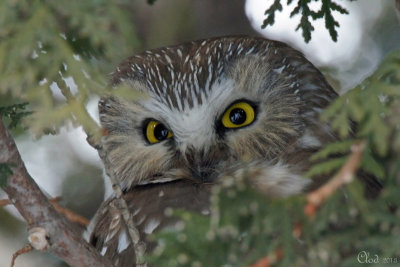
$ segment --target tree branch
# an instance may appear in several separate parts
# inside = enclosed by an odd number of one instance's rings
[[[134,247],[136,266],[146,266],[144,255],[146,249],[146,245],[140,238],[139,232],[133,221],[132,217],[130,214],[127,203],[122,196],[123,192],[115,175],[114,171],[106,168],[106,172],[111,181],[113,190],[115,192],[115,196],[119,203],[121,208],[119,211],[127,227],[129,235]],[[59,88],[64,96],[67,100],[68,104],[79,103],[77,107],[81,112],[74,113],[87,135],[87,142],[98,151],[100,157],[104,163],[108,161],[107,155],[103,152],[100,137],[101,139],[100,131],[93,131],[97,126],[88,113],[83,104],[76,99],[66,87],[60,86]],[[103,135],[109,134],[102,128],[101,133]],[[92,125],[90,127],[86,126],[88,124]],[[104,164],[106,166],[110,164]]]
[[[115,196],[121,208],[119,211],[126,225],[128,230],[129,236],[133,244],[134,248],[136,262],[136,266],[147,266],[144,257],[145,252],[146,248],[146,244],[140,239],[140,235],[138,230],[135,224],[134,224],[132,216],[130,214],[128,206],[125,200],[122,196],[123,192],[119,184],[115,174],[113,170],[109,168],[106,168],[106,172],[110,179],[112,183],[113,191],[115,192]],[[96,145],[100,157],[105,164],[106,167],[111,165],[105,163],[108,162],[108,158],[102,149],[100,145]]]
[[[14,174],[8,175],[4,189],[11,201],[27,222],[30,233],[29,239],[33,247],[48,251],[52,253],[72,266],[101,266],[108,267],[113,265],[108,259],[101,257],[95,249],[88,244],[63,216],[59,214],[48,200],[28,173],[21,158],[14,141],[0,117],[0,162],[8,165]],[[38,241],[45,241],[41,243],[42,247],[35,246]],[[42,235],[45,240],[39,240]]]
[[[351,149],[352,153],[337,174],[321,187],[311,192],[307,196],[307,204],[305,208],[305,212],[310,218],[314,215],[316,210],[324,201],[327,198],[334,193],[337,189],[345,184],[349,183],[354,180],[354,175],[358,168],[361,162],[362,156],[366,146],[365,142],[361,142],[356,144],[352,145]]]

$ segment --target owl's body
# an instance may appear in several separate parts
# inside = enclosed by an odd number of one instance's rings
[[[280,197],[303,192],[308,184],[302,175],[310,167],[309,156],[325,144],[336,139],[328,127],[318,120],[319,112],[337,96],[320,72],[297,51],[282,43],[260,38],[240,37],[225,37],[192,42],[143,52],[128,59],[119,66],[112,76],[113,86],[123,83],[145,94],[140,99],[129,101],[112,96],[104,97],[99,104],[101,124],[107,134],[102,140],[102,151],[106,170],[113,172],[123,190],[133,221],[140,231],[142,240],[146,240],[146,235],[154,231],[174,224],[174,220],[165,216],[165,208],[182,208],[196,211],[204,214],[208,214],[208,199],[211,186],[229,176],[242,176],[245,172],[251,184],[267,195]],[[133,249],[115,199],[110,199],[99,209],[93,224],[94,228],[91,241],[101,253],[111,258],[117,266],[134,266]]]

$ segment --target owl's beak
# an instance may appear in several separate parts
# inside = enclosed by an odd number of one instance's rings
[[[212,182],[215,177],[215,156],[211,155],[203,151],[198,151],[194,152],[193,150],[185,155],[186,162],[191,173],[194,178],[196,178],[202,182]]]
[[[210,168],[203,168],[199,166],[196,167],[198,168],[192,168],[191,170],[192,176],[198,179],[202,182],[211,182],[213,179],[214,173],[212,169]]]

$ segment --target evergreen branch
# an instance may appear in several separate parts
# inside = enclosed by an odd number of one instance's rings
[[[26,124],[35,135],[40,135],[44,132],[55,132],[68,121],[78,121],[92,136],[99,137],[97,131],[98,127],[84,112],[79,116],[90,95],[101,95],[107,82],[102,74],[106,71],[99,68],[106,68],[106,63],[127,53],[137,44],[136,35],[130,26],[130,13],[122,7],[120,1],[88,1],[84,3],[78,0],[51,2],[46,2],[35,1],[27,7],[28,3],[19,1],[11,3],[7,1],[0,1],[0,9],[9,11],[1,13],[0,26],[2,30],[0,34],[0,94],[8,94],[12,97],[29,101],[31,110],[35,110],[35,117],[30,120],[24,120]],[[60,102],[49,87],[61,77],[73,79],[77,86],[80,104],[60,108]],[[86,14],[97,14],[90,17]],[[37,31],[31,29],[42,29]]]
[[[93,131],[94,128],[100,129],[90,116],[83,104],[83,101],[74,96],[65,84],[59,84],[59,88],[66,99],[69,106],[76,106],[76,108],[72,111],[78,121],[83,127],[83,129],[87,135],[87,142],[93,147],[98,150],[99,155],[104,162],[108,161],[107,155],[103,153],[100,139],[102,135],[107,133],[99,131]],[[134,246],[135,256],[137,266],[145,265],[144,255],[145,249],[144,242],[141,242],[139,232],[134,223],[129,211],[128,205],[122,196],[123,194],[122,190],[114,173],[113,170],[106,170],[108,176],[111,181],[115,195],[119,202],[119,207],[121,207],[120,213],[128,229],[129,236]],[[57,82],[61,83],[61,79]],[[91,128],[87,126],[91,124]],[[107,165],[111,167],[111,164]]]
[[[296,28],[296,32],[297,31],[302,28],[302,34],[305,41],[307,44],[311,39],[311,32],[314,31],[314,26],[313,28],[312,24],[309,19],[310,17],[313,18],[314,14],[315,13],[310,10],[308,5],[310,4],[311,0],[298,0],[297,5],[292,11],[290,14],[291,18],[296,15],[301,13],[301,17],[300,22]]]
[[[57,84],[61,92],[68,102],[66,108],[73,116],[83,128],[88,137],[87,138],[88,143],[93,147],[98,150],[100,156],[105,163],[108,160],[106,155],[102,152],[102,148],[100,140],[103,133],[101,131],[97,125],[88,113],[84,105],[86,99],[89,92],[83,87],[84,81],[79,82],[82,86],[79,87],[79,94],[75,96],[71,92],[61,75],[57,78]],[[114,174],[113,170],[106,170],[107,174],[111,181],[114,192],[119,202],[120,212],[125,223],[127,225],[129,236],[134,246],[135,256],[137,266],[145,265],[144,255],[145,249],[144,242],[141,241],[138,229],[137,229],[129,212],[128,206],[126,202],[122,197],[122,190]],[[72,52],[69,46],[62,42],[58,42],[59,46],[65,54],[73,53]],[[77,73],[73,76],[78,77],[80,73]],[[75,63],[72,60],[69,67]]]
[[[340,168],[346,162],[346,158],[344,157],[337,157],[339,158],[335,158],[324,161],[313,166],[306,172],[305,176],[307,177],[311,177],[319,175],[327,175]]]
[[[17,104],[12,105],[4,107],[0,107],[0,116],[3,116],[8,118],[11,120],[8,126],[11,129],[15,128],[20,123],[23,118],[33,113],[31,112],[24,111],[25,109],[28,104],[26,101],[25,103]]]
[[[0,162],[4,164],[15,164],[11,169],[13,174],[8,175],[6,185],[4,189],[9,198],[26,221],[30,230],[29,238],[32,246],[38,249],[49,251],[72,266],[112,266],[111,262],[107,259],[100,256],[98,252],[85,241],[75,229],[57,212],[44,194],[40,190],[38,186],[30,176],[27,171],[17,149],[13,139],[0,117]]]
[[[265,28],[269,25],[273,25],[275,22],[275,13],[278,11],[282,11],[282,6],[280,2],[280,0],[274,0],[274,3],[266,10],[264,14],[267,16],[262,25],[261,28]]]
[[[105,129],[100,129],[87,112],[82,100],[72,95],[71,91],[65,86],[59,85],[60,90],[66,99],[69,106],[76,106],[76,109],[73,109],[73,113],[87,135],[87,142],[98,151],[100,157],[104,163],[108,161],[107,155],[102,151],[101,136],[109,134],[103,130]],[[122,196],[123,192],[120,186],[113,170],[106,169],[107,174],[111,182],[115,196],[119,203],[118,207],[122,207],[119,211],[128,229],[129,237],[134,247],[136,266],[145,266],[146,264],[144,259],[145,247],[145,243],[141,241],[138,229],[136,227],[130,214],[128,206],[125,200]],[[110,164],[105,164],[105,166],[113,166]]]
[[[363,153],[366,147],[366,142],[360,142],[351,146],[352,153],[337,174],[321,187],[312,192],[307,195],[307,204],[305,208],[305,213],[311,218],[315,213],[317,208],[330,196],[340,187],[353,181],[354,176],[359,166],[360,166]]]
[[[354,142],[354,140],[345,140],[347,141],[342,141],[328,144],[323,148],[311,156],[311,160],[314,161],[318,160],[325,159],[329,156],[334,155],[347,153],[350,149]]]
[[[324,18],[325,22],[325,28],[328,30],[332,40],[336,42],[338,34],[336,28],[340,26],[337,20],[336,21],[331,12],[336,11],[342,14],[348,14],[347,10],[332,0],[321,0],[321,9],[316,12],[311,10],[309,7],[312,0],[298,0],[297,4],[291,12],[290,15],[291,18],[297,15],[301,16],[300,22],[296,28],[296,31],[300,29],[302,30],[302,34],[305,41],[307,44],[311,39],[311,35],[314,30],[314,27],[310,19],[315,20]],[[263,22],[261,28],[264,28],[275,23],[275,13],[282,10],[281,0],[275,0],[274,2],[265,12],[266,17]],[[288,0],[287,5],[292,4],[293,0]]]
[[[99,127],[89,114],[85,106],[84,106],[86,95],[81,94],[77,97],[75,97],[62,79],[59,79],[57,82],[61,92],[66,99],[69,106],[74,108],[72,109],[72,113],[87,135],[91,140],[89,144],[95,148],[100,147],[100,139],[102,135]]]
[[[322,15],[325,19],[325,26],[328,30],[333,41],[337,42],[337,37],[338,35],[336,30],[337,29],[335,28],[340,26],[338,22],[334,18],[332,14],[332,11],[337,11],[342,14],[349,14],[348,11],[341,6],[337,4],[331,0],[322,0],[322,6],[320,11]]]
[[[400,153],[400,146],[391,144],[396,144],[396,138],[400,137],[397,126],[400,120],[399,102],[400,98],[399,88],[400,84],[400,49],[390,53],[377,69],[376,72],[356,87],[337,99],[325,109],[321,116],[322,120],[330,123],[333,129],[338,132],[342,138],[348,137],[351,131],[350,122],[352,120],[358,124],[355,135],[360,139],[369,140],[368,144],[372,151],[376,152],[380,156],[386,156],[391,151],[396,153]]]

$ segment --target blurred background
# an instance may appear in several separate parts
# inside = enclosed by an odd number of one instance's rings
[[[392,50],[400,47],[400,28],[399,19],[396,15],[394,1],[381,0],[339,1],[349,11],[350,15],[333,14],[340,24],[337,42],[333,42],[322,21],[315,22],[311,41],[305,44],[300,31],[295,31],[300,17],[288,18],[293,6],[283,6],[283,11],[277,14],[274,25],[261,30],[265,10],[272,4],[273,0],[197,0],[193,1],[179,0],[160,0],[149,6],[145,1],[132,1],[123,8],[128,8],[131,15],[131,27],[136,30],[137,45],[127,54],[115,59],[114,63],[103,68],[106,77],[123,58],[140,51],[190,40],[225,35],[235,35],[239,34],[265,37],[286,42],[303,52],[307,58],[321,69],[335,89],[340,93],[347,91],[371,74],[386,54]],[[60,134],[44,136],[37,140],[26,133],[16,133],[17,145],[29,172],[43,190],[51,197],[61,196],[60,204],[87,218],[92,216],[106,195],[112,193],[108,184],[103,178],[102,164],[95,150],[86,143],[86,136],[83,131],[70,125],[62,128]],[[25,245],[27,235],[26,226],[12,207],[0,208],[0,266],[9,266],[12,254]],[[16,262],[16,267],[51,266],[67,266],[52,255],[36,251],[19,257]],[[86,106],[90,113],[97,122],[97,98],[93,98]],[[0,192],[0,198],[6,198],[4,192]],[[0,99],[0,105],[4,104],[5,99]],[[314,9],[319,8],[317,1]],[[71,86],[74,81],[67,81]]]

